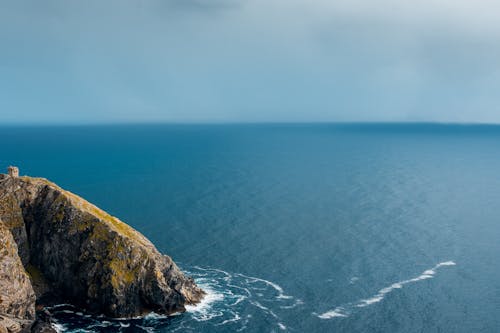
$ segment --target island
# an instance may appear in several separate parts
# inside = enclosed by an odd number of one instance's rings
[[[49,332],[50,328],[44,325],[44,304],[49,303],[66,302],[90,312],[114,318],[129,318],[144,315],[153,312],[166,315],[185,311],[185,306],[199,303],[206,293],[196,285],[193,279],[183,274],[170,257],[160,253],[148,239],[128,225],[80,197],[43,178],[20,176],[18,168],[10,166],[7,174],[0,174],[0,332],[43,331]]]

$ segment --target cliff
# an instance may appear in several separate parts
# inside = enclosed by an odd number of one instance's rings
[[[185,311],[185,305],[198,303],[205,293],[190,278],[185,276],[168,256],[160,254],[151,242],[133,228],[74,194],[43,178],[22,177],[0,174],[0,237],[2,246],[0,256],[0,313],[20,319],[32,320],[34,315],[35,292],[39,303],[48,294],[61,301],[68,302],[94,313],[101,313],[111,317],[131,317],[153,312],[167,314]]]
[[[18,253],[18,248],[12,235],[0,219],[0,242],[1,246],[0,251],[0,332],[15,332],[20,330],[29,326],[30,321],[35,319],[35,295],[29,277],[24,268]]]

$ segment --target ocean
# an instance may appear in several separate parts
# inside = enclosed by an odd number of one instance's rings
[[[58,327],[65,332],[437,332],[500,332],[500,126],[424,124],[228,124],[224,125],[127,125],[103,126],[0,127],[0,167],[19,165],[21,174],[45,177],[90,201],[139,230],[163,252],[169,255],[209,293],[204,302],[182,314],[166,317],[154,315],[130,320],[117,320],[93,316],[67,305],[53,307]]]

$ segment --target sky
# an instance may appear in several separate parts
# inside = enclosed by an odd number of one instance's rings
[[[47,0],[43,1],[0,0],[0,124],[70,124],[156,122],[344,122],[355,121],[500,123],[500,2],[496,0],[242,0]]]

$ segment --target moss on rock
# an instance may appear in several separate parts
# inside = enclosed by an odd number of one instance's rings
[[[83,307],[90,311],[114,317],[128,317],[140,315],[153,311],[166,314],[185,310],[185,305],[196,303],[203,297],[204,293],[194,282],[180,271],[170,257],[160,254],[149,240],[128,225],[80,197],[43,178],[21,177],[4,177],[0,180],[0,218],[5,217],[12,221],[9,225],[25,230],[26,241],[20,247],[20,252],[25,251],[29,260],[26,264],[33,280],[42,277],[51,290],[75,305]]]

